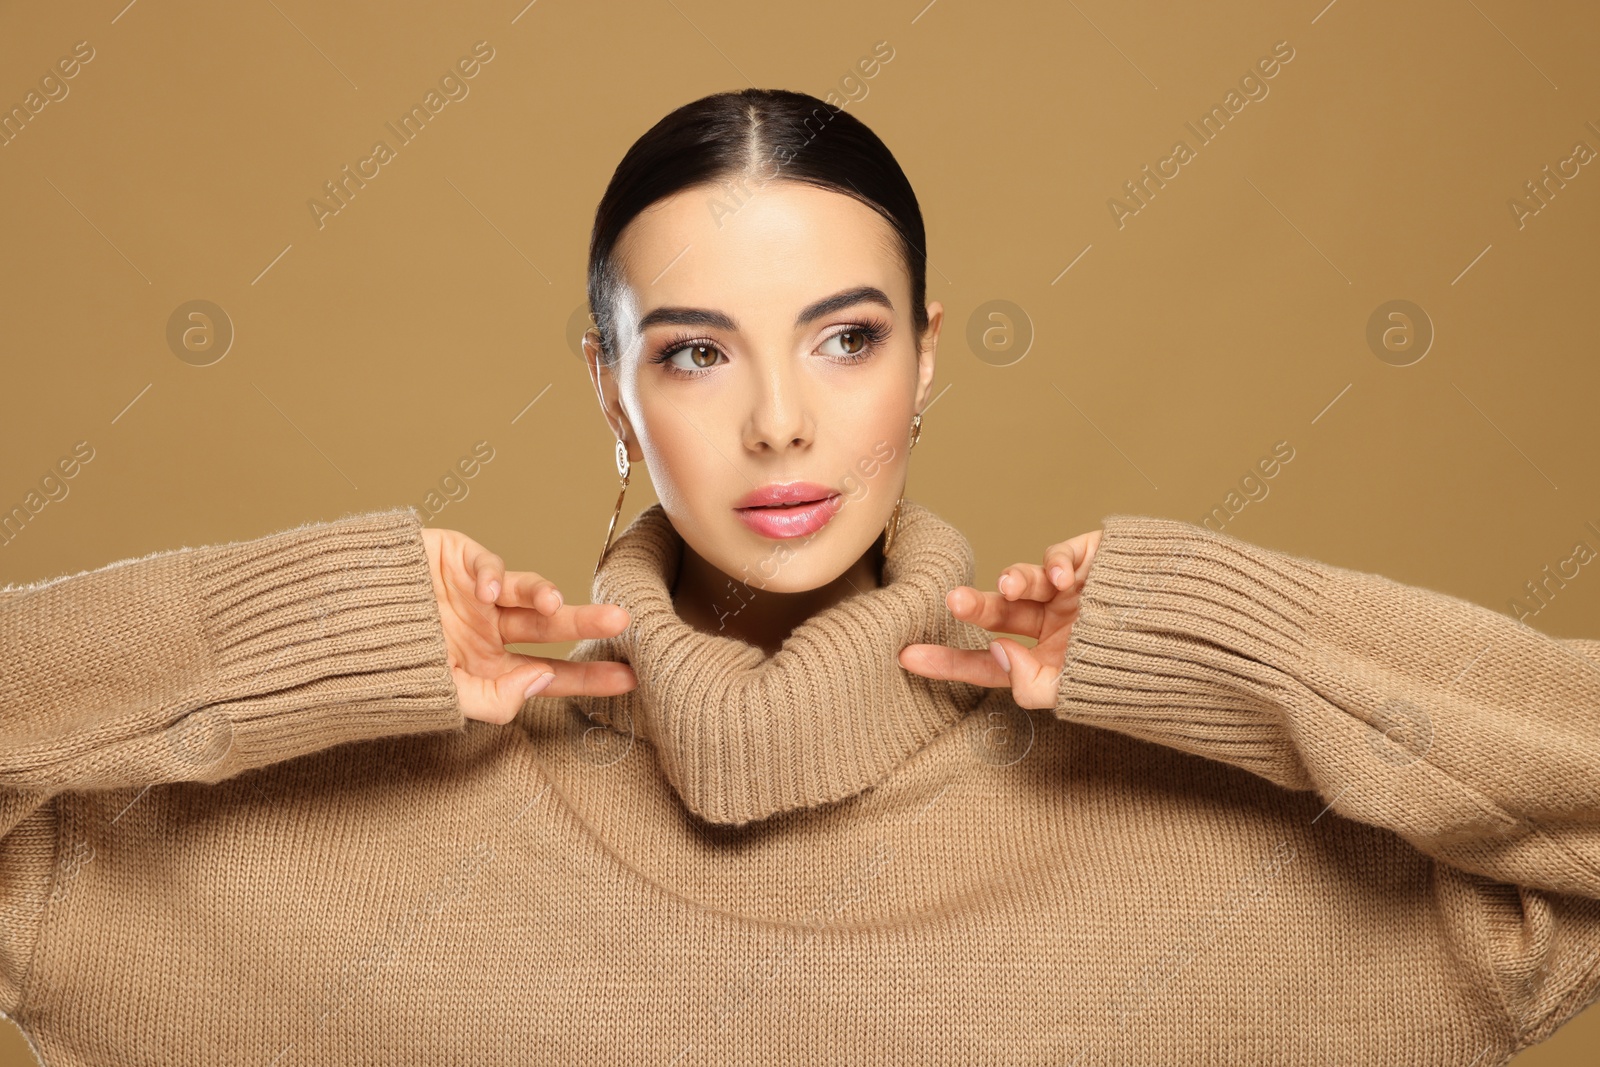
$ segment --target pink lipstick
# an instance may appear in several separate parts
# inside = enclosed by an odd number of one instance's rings
[[[842,506],[843,499],[840,493],[819,483],[803,482],[771,483],[740,497],[734,506],[736,513],[752,530],[769,538],[782,539],[805,536],[821,529]]]

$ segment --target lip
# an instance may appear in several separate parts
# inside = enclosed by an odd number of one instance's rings
[[[734,505],[736,513],[747,526],[766,537],[780,539],[805,536],[815,532],[827,524],[842,505],[843,499],[840,493],[826,486],[808,482],[771,483],[747,494]]]
[[[758,488],[746,494],[734,504],[734,508],[744,508],[783,504],[787,505],[817,502],[838,495],[837,491],[821,484],[804,481],[795,481],[784,483],[772,483]]]

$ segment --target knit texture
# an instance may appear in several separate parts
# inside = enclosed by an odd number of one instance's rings
[[[1021,710],[1004,690],[930,682],[897,667],[898,648],[925,640],[982,648],[984,633],[950,618],[942,596],[971,577],[972,551],[957,529],[908,500],[883,585],[813,615],[774,654],[682,623],[667,596],[683,547],[659,507],[643,511],[615,541],[594,593],[635,613],[625,635],[580,644],[574,658],[627,658],[641,685],[613,699],[531,699],[508,726],[464,720],[456,704],[416,513],[365,514],[234,544],[163,553],[0,593],[0,1005],[52,1066],[178,1064],[860,1063],[865,1064],[1501,1064],[1600,996],[1600,641],[1554,639],[1468,601],[1261,547],[1173,519],[1108,515],[1052,711]]]
[[[852,796],[883,779],[937,734],[968,714],[987,694],[980,686],[926,679],[900,667],[896,654],[909,643],[926,642],[976,649],[986,647],[986,632],[941,611],[947,590],[974,581],[971,547],[928,509],[906,501],[892,553],[884,561],[882,588],[868,589],[810,617],[793,632],[774,655],[729,635],[701,633],[675,614],[671,593],[683,546],[660,503],[640,514],[609,554],[591,589],[592,601],[621,604],[635,623],[615,638],[580,642],[569,658],[619,660],[633,664],[640,686],[624,695],[575,701],[584,714],[622,733],[642,735],[655,749],[663,771],[690,811],[707,821],[735,825]],[[760,588],[745,588],[738,596],[758,601]]]

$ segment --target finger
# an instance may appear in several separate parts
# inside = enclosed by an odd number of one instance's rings
[[[528,700],[537,697],[568,697],[578,695],[609,696],[635,689],[638,681],[629,664],[614,661],[571,662],[557,659],[548,661],[507,654],[517,665],[490,678],[453,666],[451,671],[464,717],[501,724],[509,723]]]
[[[482,679],[502,678],[516,671],[532,671],[528,681],[536,681],[545,673],[554,674],[553,678],[540,693],[526,695],[561,696],[587,695],[600,696],[614,695],[634,689],[638,682],[629,664],[611,660],[571,661],[557,657],[538,657],[505,651],[494,659],[480,659],[466,664],[467,673]]]
[[[1010,601],[997,592],[981,592],[969,586],[958,586],[946,595],[946,604],[952,614],[957,618],[995,632],[1015,634],[1039,638],[1046,615],[1046,605],[1036,600],[1022,600]]]
[[[486,680],[492,680],[507,674],[516,669],[530,669],[534,671],[530,681],[541,673],[554,673],[557,658],[528,655],[502,648],[491,651],[470,651],[460,658],[451,658],[451,666],[460,668],[471,676]]]
[[[637,687],[637,678],[630,665],[622,662],[605,660],[587,661],[571,661],[555,659],[550,661],[555,677],[542,692],[534,695],[541,697],[567,697],[580,695],[597,696],[609,696],[627,692]]]
[[[1084,582],[1098,546],[1102,531],[1096,529],[1047,548],[1044,559],[1044,569],[1049,576],[1054,587],[1063,590]]]
[[[565,602],[554,582],[532,571],[510,571],[505,576],[505,586],[496,602],[503,607],[517,607],[534,608],[546,615],[554,614]]]
[[[517,607],[501,608],[499,614],[499,630],[503,643],[546,643],[617,636],[632,622],[629,613],[620,606],[612,604],[587,604],[562,607],[549,615],[531,608]]]
[[[1034,709],[1054,708],[1056,702],[1056,691],[1060,675],[1059,670],[1044,663],[1033,651],[1019,643],[1006,638],[997,638],[988,646],[992,659],[1007,675],[1014,700],[1020,707]]]
[[[531,686],[540,678],[555,673],[543,662],[525,662],[510,670],[489,679],[452,666],[451,673],[456,686],[458,703],[465,718],[501,724],[509,723],[528,698]],[[550,681],[543,685],[548,688]]]
[[[465,563],[468,574],[473,577],[475,594],[480,602],[488,604],[495,603],[500,594],[505,573],[503,559],[476,542],[468,541]]]
[[[997,581],[997,588],[1002,596],[1009,601],[1024,599],[1043,602],[1053,599],[1060,591],[1046,572],[1045,566],[1018,562],[1003,570]]]
[[[1009,678],[987,651],[958,649],[936,644],[911,644],[902,649],[898,657],[901,665],[913,673],[933,679],[961,681],[983,686],[993,687],[1009,685]]]

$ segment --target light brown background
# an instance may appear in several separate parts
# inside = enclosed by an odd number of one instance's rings
[[[236,4],[110,3],[9,6],[0,31],[0,107],[16,105],[83,39],[96,55],[0,154],[4,246],[0,511],[22,503],[58,459],[88,440],[96,457],[0,553],[0,582],[35,580],[153,551],[260,535],[305,521],[422,502],[478,440],[496,455],[437,517],[583,597],[616,492],[609,437],[567,332],[580,307],[592,210],[625,147],[669,109],[709,92],[752,85],[837,94],[895,150],[919,194],[929,230],[929,295],[947,306],[936,403],[928,410],[908,492],[969,533],[986,587],[1000,568],[1123,511],[1198,521],[1283,440],[1295,453],[1224,532],[1271,547],[1453,593],[1501,611],[1581,540],[1600,548],[1593,320],[1600,163],[1590,163],[1520,228],[1507,202],[1582,142],[1600,151],[1600,20],[1591,4],[1486,0],[1176,3],[814,3],[763,8],[720,0],[324,5],[291,0]],[[468,87],[320,230],[307,203],[379,138],[481,39],[496,50]],[[1437,334],[1424,359],[1401,368],[1380,360],[1365,340],[1369,315],[1394,298],[1420,305]],[[195,298],[218,304],[237,332],[225,358],[197,368],[168,348],[168,317]],[[1281,40],[1296,53],[1212,143],[1200,146],[1188,129]],[[1600,573],[1588,566],[1532,620],[1550,634],[1600,636]],[[997,298],[1022,309],[1034,338],[1020,361],[968,346],[968,320]],[[1106,203],[1182,137],[1197,157],[1120,229]],[[1600,1030],[1592,1011],[1517,1063],[1583,1063]],[[869,79],[847,80],[880,40],[895,52]],[[32,1062],[20,1034],[6,1028],[0,1063]],[[647,477],[635,477],[622,521],[653,500]]]

